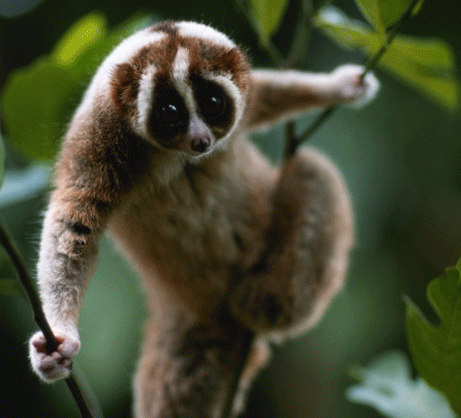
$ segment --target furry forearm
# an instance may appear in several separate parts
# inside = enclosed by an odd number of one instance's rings
[[[38,280],[45,313],[50,323],[51,327],[67,333],[75,334],[79,314],[83,301],[83,297],[97,252],[97,242],[101,232],[102,214],[99,213],[92,223],[82,219],[78,220],[78,208],[73,209],[71,203],[62,204],[60,200],[52,199],[45,216],[38,266]]]
[[[362,81],[360,77],[363,67],[349,64],[339,67],[330,73],[316,74],[294,71],[283,71],[255,69],[251,71],[248,104],[245,122],[249,128],[265,127],[294,117],[310,108],[350,103],[359,104],[364,104],[374,97],[379,87],[379,83],[371,73]]]

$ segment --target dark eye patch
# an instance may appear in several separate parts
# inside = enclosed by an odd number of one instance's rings
[[[156,84],[150,123],[152,132],[154,138],[161,140],[162,145],[168,146],[168,140],[172,140],[179,135],[185,133],[187,129],[189,119],[189,115],[183,100],[173,86],[164,81],[160,80]]]
[[[198,107],[198,110],[201,116],[211,127],[224,128],[230,127],[232,123],[234,115],[234,107],[233,102],[228,95],[220,85],[214,82],[198,77],[192,77],[191,80],[194,87],[194,93]]]

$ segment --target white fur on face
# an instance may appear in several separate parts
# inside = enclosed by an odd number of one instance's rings
[[[148,121],[152,108],[154,85],[154,77],[156,70],[155,66],[150,66],[142,75],[139,84],[139,90],[137,98],[137,112],[138,116],[133,127],[138,134],[145,138],[148,138]]]
[[[176,24],[179,29],[179,35],[183,37],[191,37],[198,38],[211,41],[216,44],[224,46],[231,49],[237,46],[227,37],[227,36],[220,32],[206,25],[194,22],[180,22]]]
[[[195,101],[192,88],[188,81],[189,73],[189,51],[185,48],[180,47],[177,52],[173,63],[172,70],[172,81],[175,86],[177,91],[181,96],[184,100],[186,106],[191,116],[192,115],[196,115],[196,110]]]
[[[85,94],[77,113],[84,112],[91,109],[93,101],[97,94],[105,93],[109,91],[109,83],[112,77],[114,71],[117,65],[127,62],[144,47],[148,45],[159,41],[167,35],[161,32],[151,32],[148,28],[135,33],[121,42],[107,57],[103,62],[96,73],[90,85]]]

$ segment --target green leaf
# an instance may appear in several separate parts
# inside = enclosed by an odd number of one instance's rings
[[[395,41],[388,50],[382,57],[378,65],[381,68],[391,72],[394,76],[435,102],[451,111],[457,110],[459,103],[459,84],[457,79],[454,74],[454,61],[447,63],[443,61],[452,54],[449,47],[441,41],[428,40],[424,41],[413,38],[405,37],[397,37]]]
[[[73,74],[83,80],[87,80],[89,75],[94,73],[104,58],[110,53],[112,49],[124,39],[136,31],[145,27],[152,23],[152,17],[144,14],[136,14],[128,19],[120,25],[108,31],[105,27],[105,21],[94,19],[96,20],[93,31],[99,30],[98,41],[86,43],[84,47],[79,50],[74,52],[75,60],[67,69]],[[95,25],[97,21],[101,24],[99,26]]]
[[[403,353],[396,351],[391,351],[374,360],[367,368],[356,366],[352,371],[353,376],[359,380],[361,384],[349,387],[345,394],[350,401],[373,407],[387,417],[396,418],[456,418],[444,396],[430,387],[421,379],[412,380],[411,371],[408,359]]]
[[[430,385],[444,393],[447,397],[454,411],[461,415],[461,282],[461,259],[456,268],[450,268],[442,275],[431,281],[427,289],[427,296],[431,305],[440,319],[440,323],[436,325],[429,323],[421,312],[411,300],[406,299],[406,326],[408,342],[417,371]]]
[[[430,99],[450,110],[455,110],[459,103],[459,85],[455,75],[456,71],[455,56],[450,46],[441,39],[424,39],[398,35],[378,62],[377,66],[389,72],[394,76],[409,86],[415,89]],[[349,18],[341,11],[334,7],[329,7],[319,13],[316,19],[317,26],[329,37],[341,46],[347,48],[361,49],[370,57],[377,53],[383,44],[382,34],[373,31],[360,22]]]
[[[327,36],[340,46],[346,48],[361,49],[369,54],[377,52],[382,44],[383,40],[382,36],[373,31],[363,23],[355,19],[351,19],[341,10],[334,6],[330,6],[321,10],[317,15],[314,22],[319,29]]]
[[[254,19],[259,30],[260,39],[262,43],[266,43],[272,35],[276,32],[280,25],[289,2],[288,0],[250,0],[250,5]]]
[[[71,67],[79,56],[89,47],[101,41],[106,36],[107,28],[107,22],[104,15],[97,13],[90,13],[79,20],[70,27],[57,43],[52,54],[52,59],[59,65],[66,67]]]
[[[111,31],[106,29],[106,20],[102,15],[93,13],[79,20],[61,37],[51,54],[40,58],[27,67],[16,70],[9,77],[2,92],[1,104],[6,131],[10,142],[33,161],[50,161],[56,154],[67,124],[89,78],[110,50],[123,38],[151,22],[152,18],[142,15],[137,15]]]
[[[21,295],[23,291],[22,287],[17,279],[0,279],[0,296],[16,296]]]
[[[3,110],[3,119],[8,137],[12,144],[32,160],[38,160],[45,161],[53,158],[58,148],[65,125],[69,120],[72,107],[70,97],[75,98],[76,94],[80,89],[80,80],[76,78],[68,71],[45,58],[41,58],[28,67],[15,71],[8,79],[3,92],[1,105]]]
[[[4,172],[5,156],[5,152],[3,140],[1,133],[0,131],[0,186],[1,186],[3,182]]]
[[[383,32],[389,27],[398,21],[406,12],[410,7],[413,1],[414,0],[354,0],[362,13],[371,25],[377,30]],[[420,9],[424,0],[420,0],[413,10],[413,13],[417,13]]]

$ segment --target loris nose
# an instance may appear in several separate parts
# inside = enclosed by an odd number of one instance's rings
[[[209,136],[205,135],[201,135],[199,136],[195,136],[190,138],[190,144],[191,150],[198,153],[202,153],[206,151],[209,147],[211,143]]]
[[[190,150],[194,153],[203,153],[208,150],[211,146],[212,142],[212,134],[210,129],[204,121],[197,117],[191,118],[187,135],[187,145]]]

